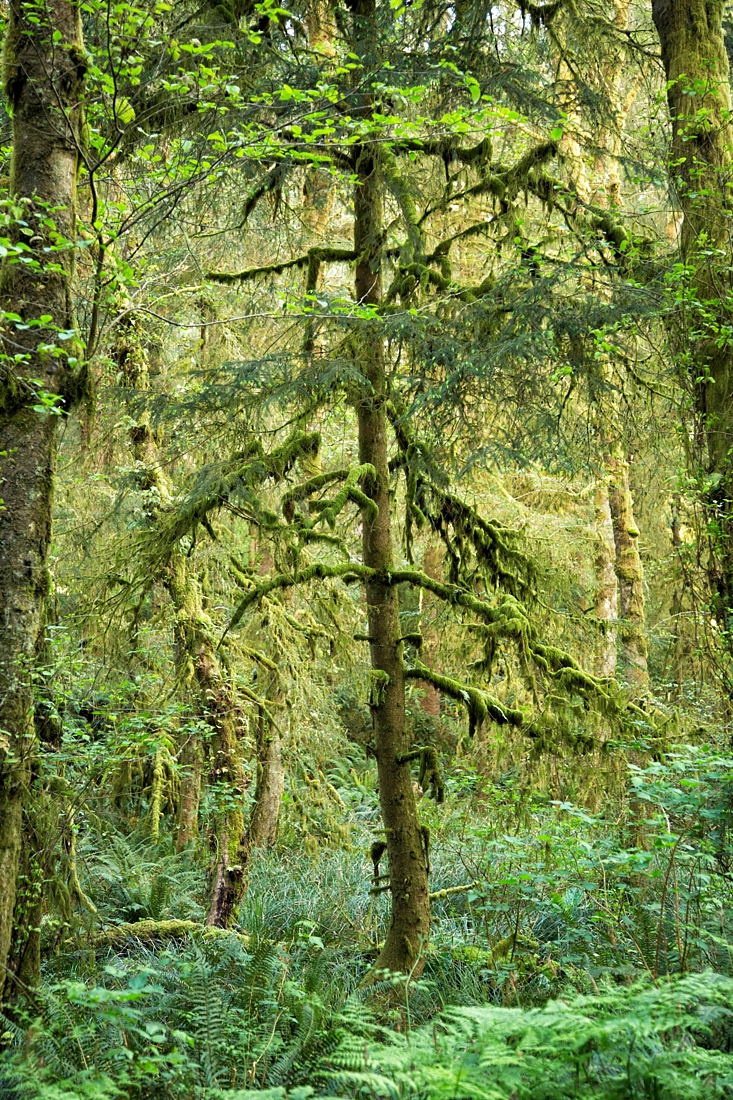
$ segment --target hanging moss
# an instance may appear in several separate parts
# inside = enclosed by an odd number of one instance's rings
[[[403,764],[416,760],[420,761],[418,780],[420,786],[427,795],[434,798],[437,803],[443,803],[445,799],[445,788],[440,767],[437,750],[432,746],[421,746],[421,747],[399,756],[396,762]],[[423,836],[423,844],[427,865],[429,848],[429,831],[426,826],[427,834]]]
[[[406,474],[406,527],[405,534],[408,559],[412,561],[413,525],[422,526],[427,522],[445,545],[451,583],[472,586],[477,575],[506,592],[526,599],[532,597],[535,585],[535,572],[532,562],[517,546],[518,532],[484,519],[477,510],[449,491],[444,484],[444,475],[426,447],[417,438],[412,428],[392,404],[390,414],[399,449],[399,466]]]
[[[437,673],[418,662],[414,667],[405,670],[405,679],[418,679],[426,681],[451,698],[465,706],[469,715],[469,732],[472,736],[483,724],[486,720],[490,719],[501,725],[509,724],[515,726],[522,726],[525,717],[521,711],[505,706],[493,697],[481,690],[456,679]]]
[[[300,458],[316,456],[320,448],[320,433],[296,431],[281,446],[266,455],[258,443],[254,443],[242,454],[234,458],[226,465],[208,465],[201,470],[189,495],[181,501],[158,511],[154,525],[140,536],[138,550],[140,569],[146,576],[155,570],[168,558],[180,539],[189,534],[195,536],[196,530],[212,511],[225,507],[233,499],[246,496],[262,525],[278,527],[277,517],[260,506],[258,494],[259,487],[268,480],[281,481]]]
[[[370,669],[368,673],[368,700],[370,706],[377,707],[383,704],[386,691],[390,683],[390,679],[389,675],[386,671],[378,669]]]

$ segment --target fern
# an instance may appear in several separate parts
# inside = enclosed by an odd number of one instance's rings
[[[733,1056],[706,1047],[727,1041],[733,1015],[733,981],[709,972],[657,986],[608,991],[601,995],[578,998],[568,1004],[558,1001],[530,1011],[488,1006],[447,1010],[439,1022],[420,1028],[408,1036],[392,1035],[386,1043],[359,1048],[349,1036],[330,1058],[333,1068],[327,1075],[331,1087],[355,1094],[418,1096],[439,1100],[447,1096],[478,1100],[615,1100],[652,1097],[656,1100],[688,1100],[729,1096],[733,1077]]]

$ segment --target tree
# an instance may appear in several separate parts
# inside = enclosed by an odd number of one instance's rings
[[[4,637],[0,651],[0,730],[2,735],[0,793],[0,992],[4,984],[12,928],[21,837],[22,808],[31,776],[36,739],[33,712],[33,670],[42,622],[43,604],[49,590],[47,560],[50,538],[59,415],[78,398],[82,381],[76,356],[73,282],[76,235],[76,188],[82,138],[82,104],[86,66],[78,4],[64,0],[43,4],[20,0],[11,4],[4,48],[5,95],[12,114],[13,140],[9,212],[10,234],[0,284],[1,305],[4,311],[3,360],[0,369],[0,448],[3,504],[0,513],[0,620]]]
[[[731,209],[728,184],[733,146],[729,69],[722,24],[725,4],[719,0],[653,0],[652,13],[661,48],[671,121],[670,176],[683,218],[679,239],[679,261],[667,276],[670,296],[669,329],[675,355],[683,368],[696,413],[692,472],[697,481],[707,515],[710,552],[709,576],[713,610],[725,657],[723,681],[727,695],[733,698],[733,462],[733,349],[729,335],[731,280],[729,258],[731,237]]]

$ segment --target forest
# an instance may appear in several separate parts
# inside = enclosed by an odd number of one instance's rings
[[[10,0],[3,4],[0,139],[0,1099],[13,1100],[674,1100],[733,1098],[733,14],[721,0],[295,0]]]

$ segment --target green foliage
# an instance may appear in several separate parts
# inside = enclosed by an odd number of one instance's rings
[[[731,980],[707,973],[656,988],[610,989],[596,996],[552,1002],[543,1009],[528,1010],[487,1007],[451,1010],[436,1022],[405,1037],[392,1037],[386,1047],[373,1044],[361,1052],[356,1040],[334,1054],[334,1082],[358,1096],[369,1090],[372,1095],[446,1097],[459,1095],[478,1100],[549,1100],[576,1097],[608,1100],[654,1096],[664,1100],[728,1095],[733,1064],[727,1049],[733,991]]]
[[[288,956],[265,943],[248,955],[232,938],[226,945],[171,949],[160,955],[154,968],[117,960],[106,965],[104,983],[95,987],[70,979],[47,989],[26,1009],[28,1030],[6,1019],[6,1040],[11,1042],[2,1063],[3,1086],[33,1098],[198,1096],[213,1095],[219,1100],[305,1099],[314,1095],[446,1097],[459,1094],[471,1098],[547,1100],[557,1097],[593,1097],[599,1100],[654,1096],[666,1100],[729,1095],[733,1061],[728,1049],[733,1008],[733,981],[710,972],[653,985],[623,986],[529,1010],[488,1006],[450,1009],[426,1026],[410,1029],[410,1000],[420,989],[405,988],[400,1014],[408,1034],[386,1031],[357,997],[330,1007],[324,998],[324,962],[306,961],[314,947],[302,945],[299,980],[289,977],[299,950],[294,944]]]
[[[147,834],[122,836],[115,832],[103,837],[91,830],[84,838],[81,853],[86,865],[85,881],[102,919],[112,923],[129,923],[146,919],[157,921],[172,917],[187,920],[202,920],[205,912],[205,878],[192,859],[190,852],[174,853],[169,837],[157,845],[152,845]]]

